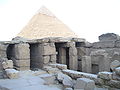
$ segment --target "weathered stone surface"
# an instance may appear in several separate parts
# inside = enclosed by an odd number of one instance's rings
[[[30,66],[26,66],[18,67],[16,66],[15,68],[20,71],[30,70]]]
[[[20,58],[20,60],[29,59],[30,57],[30,53],[29,44],[15,44],[15,58],[19,60]]]
[[[103,34],[99,36],[99,40],[102,41],[115,41],[120,39],[120,36],[116,34],[112,33],[105,33],[107,34]]]
[[[115,68],[115,73],[118,75],[120,75],[120,67],[116,67],[118,68]]]
[[[74,90],[71,88],[66,88],[63,90]]]
[[[84,72],[91,73],[91,65],[92,65],[91,61],[91,57],[89,56],[82,56],[82,71]]]
[[[77,70],[78,66],[77,53],[77,49],[74,47],[70,47],[69,50],[69,69],[73,70]]]
[[[78,78],[76,84],[74,85],[74,89],[79,89],[90,90],[94,90],[95,86],[95,82],[92,80],[85,78]]]
[[[5,87],[0,86],[0,90],[11,90]]]
[[[57,61],[56,56],[57,55],[50,55],[50,62],[55,63],[56,63],[56,59]]]
[[[97,79],[97,75],[93,74],[92,74],[81,72],[70,70],[63,70],[63,74],[64,73],[68,75],[74,79],[81,78],[88,78],[93,80]]]
[[[14,60],[14,65],[19,67],[23,67],[21,66],[26,67],[24,66],[29,67],[30,67],[30,60]]]
[[[118,75],[114,72],[113,73],[113,80],[117,80],[120,81],[120,76]]]
[[[42,52],[41,50],[42,54],[43,55],[55,55],[56,53],[56,49],[54,43],[43,43],[42,45],[41,43],[41,47],[40,45]]]
[[[114,80],[109,80],[111,81],[107,81],[105,84],[111,87],[118,88],[119,90],[120,86],[120,81]]]
[[[66,75],[62,73],[58,73],[57,76],[58,81],[62,83],[64,86],[65,87],[72,87],[73,85],[72,78],[67,75]]]
[[[119,40],[115,42],[115,47],[120,47],[120,40]]]
[[[91,47],[95,48],[99,48],[97,49],[102,48],[114,48],[115,46],[115,41],[105,41],[101,42],[97,42],[93,43],[93,46]]]
[[[107,52],[103,49],[97,49],[99,50],[91,51],[90,55],[92,56],[93,55],[105,55],[106,53]]]
[[[106,80],[111,80],[113,76],[113,73],[109,72],[104,72],[106,71],[102,72],[99,72],[98,74],[98,78],[100,78]]]
[[[2,61],[2,65],[3,69],[12,69],[13,67],[13,61],[11,60],[7,60],[3,62]]]
[[[45,64],[49,63],[50,59],[50,56],[43,56],[43,63]]]
[[[114,61],[110,63],[110,67],[114,72],[115,68],[116,68],[120,66],[120,61],[116,60],[114,60]]]
[[[18,71],[14,69],[5,69],[6,74],[8,77],[8,78],[12,79],[20,77],[19,76],[19,71]]]
[[[61,64],[49,64],[51,67],[60,69],[61,70],[66,70],[67,69],[67,65]]]
[[[47,85],[51,84],[55,84],[56,82],[56,77],[54,75],[50,74],[44,74],[39,76],[47,82],[44,84],[49,84]]]

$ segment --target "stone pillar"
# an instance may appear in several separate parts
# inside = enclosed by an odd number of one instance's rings
[[[82,71],[87,73],[91,73],[91,57],[89,56],[82,56]]]
[[[104,71],[110,71],[110,60],[107,53],[103,55],[100,55],[99,58],[99,72]]]
[[[66,64],[66,49],[61,47],[59,49],[59,63],[64,64]]]
[[[13,60],[14,64],[16,67],[16,69],[21,70],[29,70],[30,68],[30,53],[29,44],[25,43],[21,43],[19,44],[15,44],[14,47],[14,54],[15,58],[14,56],[15,60]]]
[[[0,72],[2,69],[2,63],[3,59],[6,59],[7,57],[6,53],[7,47],[9,45],[0,44]]]
[[[77,70],[78,66],[77,54],[77,50],[75,46],[75,43],[73,42],[71,42],[71,46],[69,48],[69,69],[73,70]]]

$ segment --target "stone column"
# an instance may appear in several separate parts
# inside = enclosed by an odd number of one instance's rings
[[[110,71],[110,60],[107,53],[103,54],[105,55],[100,55],[99,58],[99,72],[104,71]]]
[[[64,64],[66,64],[66,49],[61,47],[59,49],[59,63]]]
[[[82,71],[87,73],[91,73],[91,57],[89,56],[82,56]]]
[[[71,42],[71,46],[69,48],[69,69],[73,70],[77,70],[78,66],[77,54],[77,50],[75,46],[75,42]]]
[[[21,43],[19,44],[15,44],[14,47],[14,54],[15,58],[14,56],[15,60],[13,60],[14,64],[16,67],[16,69],[21,70],[29,70],[30,68],[30,53],[29,44],[25,43]]]

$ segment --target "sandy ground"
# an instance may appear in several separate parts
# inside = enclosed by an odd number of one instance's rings
[[[0,79],[0,85],[1,87],[5,87],[11,90],[62,90],[62,87],[59,85],[47,85],[43,84],[46,82],[42,79],[41,79],[39,75],[37,76],[36,76],[30,71],[25,71],[27,72],[23,71],[25,72],[20,72],[20,78],[18,79]]]

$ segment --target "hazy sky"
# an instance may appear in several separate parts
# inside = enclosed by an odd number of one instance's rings
[[[115,33],[120,35],[120,0],[0,0],[0,41],[6,40],[10,40],[14,37],[15,37],[18,32],[25,26],[30,19],[37,11],[42,5],[46,6],[49,10],[53,12],[56,16],[68,26],[77,34],[82,38],[84,38],[88,41],[90,42],[97,41],[99,35],[103,34],[104,33]]]

